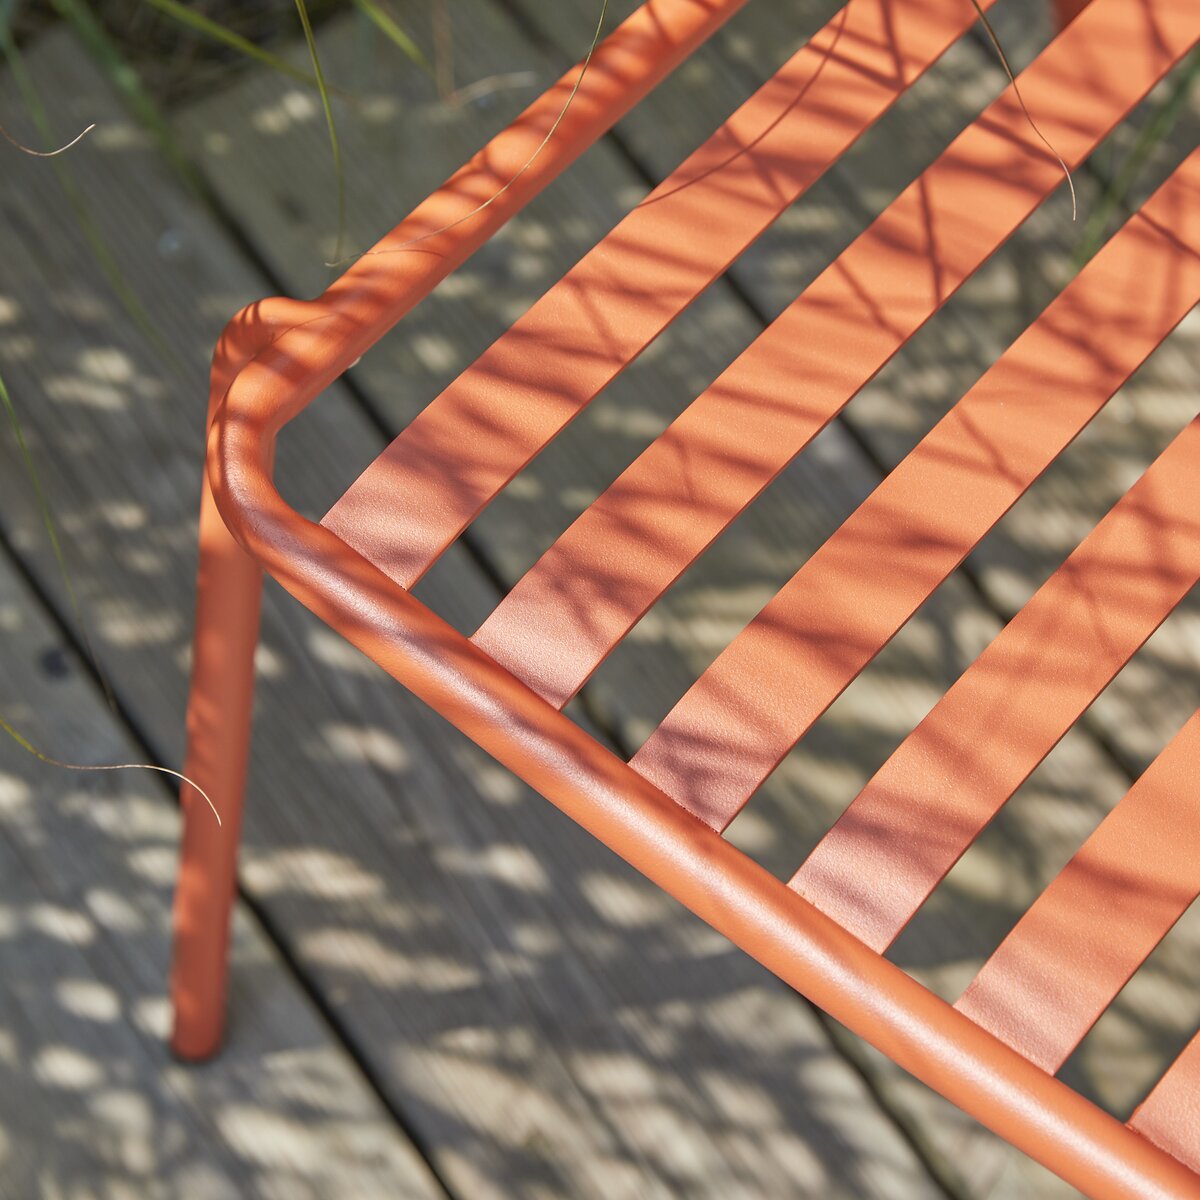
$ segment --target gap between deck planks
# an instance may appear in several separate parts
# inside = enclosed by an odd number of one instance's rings
[[[243,885],[386,1097],[416,1132],[449,1190],[461,1196],[939,1196],[939,1190],[804,1004],[505,774],[272,587],[264,621],[255,753],[247,813]],[[0,331],[0,355],[55,506],[102,668],[140,731],[163,762],[180,760],[207,356],[222,322],[242,303],[270,290],[218,227],[181,190],[68,36],[52,32],[28,56],[45,101],[63,129],[96,120],[98,131],[69,158],[98,228],[180,362],[160,361],[110,295],[51,172],[25,159],[0,184],[6,322]],[[284,489],[303,510],[319,513],[382,442],[344,388],[334,387],[285,438],[279,460]],[[0,524],[64,621],[71,620],[56,571],[7,441],[0,483]],[[466,555],[450,553],[424,593],[459,626],[473,628],[496,596]],[[232,1055],[262,999],[243,975],[231,1016]],[[176,1075],[180,1087],[198,1086],[208,1068]],[[164,848],[158,866],[164,885],[172,863]],[[264,117],[249,109],[230,128]],[[291,113],[289,99],[264,126]]]
[[[831,177],[784,217],[733,272],[741,296],[718,284],[480,517],[469,538],[503,581],[513,582],[561,528],[758,329],[753,309],[772,314],[1006,82],[1001,69],[978,43],[966,40]],[[778,870],[791,869],[865,778],[998,628],[995,612],[1017,603],[1056,562],[1189,414],[1181,345],[1194,331],[1180,330],[1100,420],[979,555],[988,603],[957,579],[942,589],[792,756],[733,829],[734,838]],[[621,123],[622,153],[599,147],[363,361],[353,377],[390,428],[398,429],[635,200],[753,87],[751,66],[776,63],[833,9],[756,4]],[[875,483],[879,473],[844,430],[834,426],[634,631],[589,688],[594,708],[634,746],[731,635]],[[325,29],[321,47],[332,74],[363,81],[372,98],[369,113],[342,112],[357,245],[369,245],[587,45],[595,13],[585,0],[554,7],[514,0],[513,7],[560,45],[553,65],[504,22],[504,10],[481,3],[455,9],[455,59],[461,85],[499,72],[529,70],[537,77],[525,92],[495,95],[490,109],[446,113],[414,77],[349,23]],[[942,889],[897,950],[902,962],[950,996],[1123,790],[1128,778],[1084,731],[1065,740]],[[225,205],[292,291],[309,295],[327,282],[319,251],[332,246],[333,185],[317,171],[323,134],[315,109],[299,93],[261,74],[179,118]],[[1065,216],[1061,194],[854,404],[847,422],[879,462],[894,461],[1049,297],[1045,273],[1059,271]],[[1196,1024],[1196,1001],[1180,999],[1197,933],[1194,919],[1180,927],[1067,1069],[1071,1081],[1118,1111],[1132,1103],[1155,1069]],[[869,1054],[864,1066],[958,1191],[973,1195],[1047,1195],[1067,1190]],[[1129,672],[1094,711],[1128,758],[1143,762],[1182,719],[1193,694],[1177,663],[1195,658],[1194,619],[1185,611]],[[999,7],[996,25],[1018,61],[1030,52],[1019,9]],[[1099,475],[1094,464],[1123,440],[1119,466]],[[1155,398],[1149,429],[1139,424],[1138,396]],[[249,114],[249,132],[235,124],[238,110]],[[1084,203],[1096,191],[1077,176]]]

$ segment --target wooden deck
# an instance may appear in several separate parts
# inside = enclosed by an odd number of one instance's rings
[[[173,1063],[163,1047],[169,904],[178,823],[170,788],[154,775],[70,775],[0,748],[0,1197],[634,1197],[1055,1198],[1074,1194],[834,1026],[523,788],[273,587],[268,587],[227,1051],[200,1069]],[[0,440],[0,712],[49,754],[81,762],[180,761],[207,359],[220,326],[241,303],[272,292],[312,295],[329,281],[337,202],[317,97],[265,69],[167,117],[204,183],[191,189],[68,34],[54,28],[27,51],[27,62],[59,130],[98,129],[65,158],[75,196],[52,163],[7,152],[0,185],[0,363],[56,511],[102,680],[83,661],[83,640],[10,436]],[[576,513],[1006,82],[982,40],[968,38],[508,490],[420,586],[420,595],[462,629],[471,630]],[[1058,194],[648,616],[588,687],[575,715],[630,750],[718,650],[1044,304],[1080,235]],[[830,3],[760,4],[748,9],[288,430],[280,449],[280,485],[297,508],[318,515],[399,428],[834,10]],[[789,871],[940,693],[1196,409],[1200,327],[1194,314],[829,713],[736,823],[731,836],[774,870]],[[896,960],[951,996],[1200,700],[1200,602],[1171,618],[970,852],[897,946]],[[350,248],[366,247],[586,48],[595,18],[593,0],[476,0],[452,6],[455,83],[493,80],[456,105],[355,18],[319,31],[326,71],[356,96],[336,109],[347,165]],[[1129,1111],[1158,1067],[1200,1024],[1200,911],[1190,912],[1065,1068],[1069,1081],[1117,1113]],[[995,19],[1016,66],[1035,54],[1049,29],[1011,3]],[[1141,112],[1076,180],[1085,214],[1135,135]],[[1144,195],[1197,140],[1197,113],[1182,119],[1138,181]],[[142,330],[107,278],[96,241],[105,245],[154,329]],[[16,133],[22,98],[5,72],[0,111]]]

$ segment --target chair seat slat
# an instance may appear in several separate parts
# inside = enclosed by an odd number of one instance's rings
[[[1185,1048],[1146,1099],[1135,1112],[1129,1123],[1131,1127],[1196,1171],[1200,1172],[1200,1032]]]
[[[874,949],[884,951],[990,819],[1200,577],[1200,421],[1198,417],[1179,435],[947,693],[867,785],[797,873],[791,885]]]
[[[331,509],[322,522],[403,586],[412,585],[504,485],[885,111],[974,21],[973,9],[936,0],[855,0],[822,29],[724,124],[403,431]]]
[[[1200,768],[1200,712],[1187,723],[1025,914],[982,968],[955,1007],[1047,1071],[1056,1072],[1118,992],[1200,892],[1200,793],[1194,784]]]
[[[808,443],[1061,180],[1060,168],[1029,128],[1027,117],[1010,88],[979,117],[622,475],[562,536],[480,629],[474,641],[553,704],[565,704],[650,605]],[[1022,92],[1068,163],[1082,158],[1167,67],[1185,43],[1132,77],[1099,89],[1094,104],[1079,104],[1091,91],[1097,58],[1117,39],[1146,40],[1145,23],[1102,5],[1078,19],[1021,77]],[[686,775],[667,764],[673,739],[688,763],[697,743],[685,706],[635,762],[688,806]],[[746,791],[714,798],[707,773],[693,775],[694,788],[732,815],[779,758],[747,762]],[[740,745],[761,714],[749,710],[730,741]],[[989,180],[988,206],[977,204],[981,177]],[[696,693],[700,708],[714,701],[702,681]]]
[[[625,488],[636,480],[648,511],[687,508],[694,526],[707,523],[712,537],[798,452],[1059,181],[1057,162],[1030,144],[1026,119],[1010,88],[891,206],[625,474]],[[800,705],[808,664],[792,655],[791,634],[804,616],[801,598],[786,585],[689,690],[632,761],[634,767],[710,824],[726,824],[804,732],[811,715]],[[1136,6],[1111,7],[1097,0],[1021,76],[1022,91],[1034,111],[1047,114],[1044,131],[1069,163],[1078,161],[1196,39],[1181,6],[1176,40],[1163,40]],[[1114,43],[1145,45],[1145,52],[1130,57],[1131,71],[1090,80]],[[990,181],[987,208],[977,204],[981,178]],[[671,557],[661,540],[653,548],[664,565]]]

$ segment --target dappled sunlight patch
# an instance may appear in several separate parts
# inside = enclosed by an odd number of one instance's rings
[[[154,645],[158,646],[171,642],[182,634],[184,628],[182,614],[165,610],[155,611],[137,611],[124,597],[121,601],[106,601],[92,605],[97,629],[102,638],[113,645],[128,649],[138,646]]]
[[[33,1077],[43,1085],[69,1091],[84,1091],[96,1087],[103,1082],[105,1074],[102,1065],[93,1058],[73,1047],[62,1045],[52,1045],[41,1048],[34,1056],[31,1064]]]
[[[563,937],[556,926],[548,921],[535,922],[523,921],[510,926],[509,937],[515,949],[527,958],[547,958],[560,953],[565,945]]]
[[[116,1155],[125,1169],[139,1176],[149,1177],[161,1167],[161,1153],[169,1150],[171,1142],[178,1142],[180,1138],[166,1136],[150,1104],[142,1093],[128,1088],[104,1088],[87,1095],[87,1108],[97,1118],[102,1136],[113,1141]]]
[[[336,758],[354,762],[360,762],[388,772],[401,772],[410,765],[409,753],[401,741],[391,732],[382,728],[338,723],[325,725],[321,731],[325,744]]]
[[[345,1070],[337,1051],[327,1046],[301,1046],[272,1052],[263,1056],[258,1065],[263,1088],[273,1101],[287,1101],[302,1105],[314,1112],[323,1112],[345,1116],[363,1107],[361,1094],[355,1085],[353,1075]]]
[[[44,380],[44,389],[48,398],[59,403],[76,404],[99,411],[113,413],[126,411],[130,407],[128,395],[122,387],[107,380],[60,375],[45,375]]]
[[[760,1134],[786,1127],[786,1120],[778,1105],[763,1085],[729,1071],[708,1069],[699,1072],[698,1077],[705,1097],[723,1122]]]
[[[338,927],[312,930],[300,936],[300,947],[305,957],[324,967],[357,975],[378,985],[391,988],[402,987],[431,995],[456,989],[478,986],[482,974],[476,964],[419,951],[407,954],[394,949],[371,933]]]
[[[254,665],[256,677],[265,680],[275,680],[285,677],[287,673],[286,661],[283,655],[264,640],[260,640],[255,648],[254,657]]]
[[[282,1113],[275,1113],[247,1103],[230,1103],[214,1116],[224,1138],[244,1160],[268,1167],[293,1169],[308,1175],[322,1175],[329,1166],[328,1151],[322,1140],[313,1136],[313,1129],[309,1123]]]
[[[96,927],[88,917],[77,910],[46,902],[40,902],[28,906],[25,910],[25,921],[29,928],[57,941],[74,945],[87,945],[95,939]]]
[[[505,884],[519,891],[546,895],[551,891],[550,882],[540,861],[526,846],[511,842],[494,844],[483,848],[449,847],[439,855],[440,861],[450,870],[469,876],[484,878]]]
[[[97,511],[109,528],[123,532],[133,532],[145,529],[148,524],[148,516],[145,506],[130,499],[121,498],[103,501],[97,507]]]
[[[87,348],[79,353],[76,360],[78,369],[84,374],[91,377],[116,384],[129,383],[136,377],[136,367],[128,354],[120,348],[111,346]]]
[[[529,795],[527,786],[505,769],[489,763],[482,763],[477,766],[473,781],[481,796],[488,800],[510,806],[518,804]]]
[[[63,810],[88,822],[106,837],[124,841],[155,841],[174,852],[179,832],[180,819],[177,811],[163,803],[160,796],[125,790],[117,797],[95,792],[76,792],[64,802]]]
[[[169,1001],[164,994],[138,997],[130,1007],[130,1020],[133,1026],[143,1034],[160,1042],[165,1041],[169,1034],[172,1019]]]
[[[413,336],[410,343],[413,352],[428,370],[436,372],[444,372],[463,365],[462,351],[447,336],[431,331],[423,331]]]
[[[137,934],[143,931],[146,923],[144,916],[129,897],[107,888],[93,887],[87,891],[84,898],[87,909],[101,926],[110,931],[125,936]]]
[[[288,133],[296,124],[307,124],[321,119],[320,101],[310,93],[299,89],[294,89],[281,94],[274,103],[260,107],[249,115],[249,123],[256,132],[273,136],[278,136]]]
[[[590,1091],[624,1102],[634,1102],[650,1100],[661,1094],[668,1083],[651,1063],[633,1054],[613,1051],[585,1051],[572,1056],[579,1070],[587,1080]]]
[[[32,790],[26,781],[16,776],[4,773],[0,775],[0,816],[11,817],[22,813],[29,807],[32,795]]]
[[[175,882],[178,865],[178,852],[174,847],[162,846],[151,846],[135,850],[128,855],[126,862],[131,873],[150,884],[163,889],[170,889]]]
[[[324,666],[369,677],[378,677],[380,670],[370,659],[345,639],[324,626],[311,628],[306,635],[306,648],[313,657]]]
[[[443,1106],[446,1099],[440,1077],[452,1067],[459,1090],[470,1102],[456,1108],[454,1116],[468,1128],[483,1131],[498,1144],[539,1155],[550,1150],[556,1137],[564,1134],[570,1120],[536,1068],[536,1034],[530,1030],[496,1030],[474,1026],[455,1029],[440,1035],[436,1042],[402,1054],[395,1063],[408,1089],[432,1105]]]
[[[97,980],[85,978],[62,979],[54,989],[55,997],[62,1008],[73,1015],[89,1021],[108,1023],[118,1020],[121,1015],[121,1006],[119,997],[113,989]]]
[[[661,923],[672,915],[677,906],[676,902],[660,889],[645,881],[623,878],[614,874],[590,872],[581,877],[579,884],[581,891],[595,912],[608,923],[623,928],[641,928]]]
[[[267,896],[299,892],[328,900],[363,900],[384,895],[386,891],[385,883],[378,877],[369,873],[353,858],[320,848],[305,847],[267,851],[255,855],[246,864],[244,870],[247,881],[257,894]]]

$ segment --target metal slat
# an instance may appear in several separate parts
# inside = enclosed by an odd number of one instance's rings
[[[804,678],[789,700],[788,720],[802,734],[1075,436],[1200,297],[1200,220],[1186,215],[1200,213],[1200,153],[1194,154],[1067,289],[794,576],[787,588],[791,618],[779,631]],[[730,795],[718,806],[706,790],[695,797],[693,812],[721,829],[737,811]]]
[[[649,516],[668,507],[660,493],[669,488],[671,505],[688,506],[697,527],[710,519],[714,535],[812,437],[1044,197],[1060,177],[1054,160],[1032,145],[1026,119],[1010,88],[879,218],[638,461],[625,478],[638,478]],[[727,823],[803,732],[811,715],[802,706],[809,663],[794,654],[792,638],[805,617],[802,589],[786,585],[689,690],[631,762],[636,769],[709,823]],[[1143,10],[1096,0],[1021,76],[1022,91],[1034,111],[1048,114],[1043,129],[1069,163],[1077,162],[1197,39],[1181,5],[1176,38],[1162,36],[1171,22],[1151,21]],[[1099,68],[1116,46],[1130,47],[1129,69],[1118,73]]]
[[[998,636],[876,774],[793,878],[791,885],[874,949],[887,947],[977,835],[1122,666],[1200,578],[1200,456],[1199,417],[1183,431]]]
[[[1200,794],[1194,785],[1200,762],[1200,712],[1187,723],[1032,906],[982,968],[954,1007],[1046,1070],[1056,1072],[1135,971],[1200,892]],[[1193,458],[1193,470],[1200,475],[1200,455]],[[1200,435],[1192,444],[1200,451]]]
[[[1130,1127],[1195,1170],[1200,1171],[1200,1034],[1197,1034],[1178,1057],[1146,1099],[1135,1112],[1129,1123]]]
[[[973,9],[936,0],[856,0],[830,22],[742,107],[403,431],[332,508],[322,522],[403,586],[411,586],[502,487],[904,92],[975,20]]]

